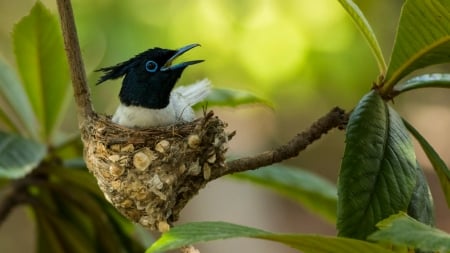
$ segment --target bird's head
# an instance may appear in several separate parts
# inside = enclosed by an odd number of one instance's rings
[[[156,47],[143,52],[128,60],[114,66],[102,68],[98,70],[105,73],[96,84],[99,84],[109,79],[114,79],[125,76],[122,82],[122,87],[120,91],[119,97],[122,103],[128,106],[131,105],[144,107],[154,109],[160,109],[166,107],[169,103],[170,93],[184,70],[187,66],[203,62],[203,60],[198,60],[188,61],[176,64],[172,64],[175,59],[184,53],[195,47],[200,46],[199,44],[191,44],[176,50],[164,49]]]

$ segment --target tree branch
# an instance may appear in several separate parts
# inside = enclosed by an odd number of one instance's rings
[[[91,104],[89,88],[88,89],[87,80],[78,40],[71,2],[70,0],[57,0],[58,9],[59,13],[64,40],[66,52],[68,58],[72,80],[72,82],[77,109],[80,128],[84,124],[85,120],[95,114]]]
[[[211,180],[230,174],[251,170],[277,163],[290,158],[295,157],[299,154],[299,152],[305,149],[316,140],[320,139],[322,135],[334,128],[344,129],[348,119],[349,115],[345,113],[345,111],[335,106],[335,108],[312,124],[309,129],[296,135],[288,143],[277,148],[254,156],[241,158],[227,162],[224,170],[218,171],[211,176]]]

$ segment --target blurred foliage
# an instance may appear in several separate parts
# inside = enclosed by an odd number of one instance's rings
[[[200,43],[204,47],[188,57],[207,60],[204,64],[187,72],[179,83],[188,83],[207,76],[217,88],[218,103],[228,105],[251,102],[272,101],[275,108],[289,108],[277,114],[293,116],[291,107],[319,110],[335,104],[352,107],[373,84],[382,85],[375,61],[366,42],[337,1],[327,0],[306,1],[290,0],[239,1],[235,0],[201,1],[146,1],[142,0],[122,1],[105,0],[93,1],[74,0],[73,4],[85,63],[91,85],[98,77],[95,69],[113,64],[154,46],[177,48],[188,43]],[[33,5],[35,1],[0,1],[0,62],[0,99],[1,145],[12,144],[11,153],[1,152],[1,186],[21,194],[14,201],[27,203],[35,217],[38,237],[37,252],[143,252],[143,244],[135,238],[136,228],[107,203],[81,160],[82,150],[73,109],[66,111],[66,99],[69,88],[60,35],[57,31],[57,19],[41,4]],[[394,64],[388,68],[389,86],[380,96],[374,90],[369,95],[378,102],[370,106],[363,98],[355,109],[347,133],[347,148],[339,186],[337,220],[345,219],[344,229],[360,221],[352,214],[374,203],[373,212],[380,204],[371,196],[394,187],[398,192],[383,192],[383,216],[407,208],[417,209],[415,203],[425,203],[427,210],[432,210],[432,203],[424,201],[428,186],[415,162],[412,146],[401,117],[385,103],[394,85],[412,71],[436,63],[447,62],[448,39],[443,46],[422,55],[417,52],[443,37],[449,38],[445,24],[426,35],[432,41],[418,42],[419,35],[413,36],[415,44],[409,43],[410,35],[405,28],[420,26],[436,16],[424,14],[424,19],[401,20],[395,44],[392,37],[402,1],[356,1],[370,22],[360,22],[363,18],[354,6],[346,9],[356,21],[373,48],[377,37],[386,58],[392,44]],[[170,248],[193,242],[242,236],[273,240],[301,249],[324,252],[341,245],[358,253],[365,246],[380,251],[379,246],[351,239],[301,235],[277,235],[256,229],[224,223],[197,223],[171,230],[159,242]],[[321,208],[313,199],[321,195],[327,209],[320,214],[334,221],[335,201],[334,186],[301,171],[279,169],[272,171],[246,174],[240,177],[263,185],[303,203],[313,211]],[[118,82],[92,88],[94,105],[98,112],[109,112],[118,102],[116,95],[119,87]],[[434,76],[425,75],[396,92],[432,86],[449,87],[447,75],[441,74],[437,83]],[[352,184],[364,181],[369,168],[374,168],[375,177],[386,177],[390,183],[408,179],[411,183],[368,189],[368,184]],[[422,144],[439,169],[444,188],[448,189],[448,169],[424,139]],[[398,161],[398,168],[406,170],[408,175],[388,173],[378,164],[390,164]],[[430,6],[419,0],[409,0],[410,5],[403,10],[414,12]],[[29,148],[36,152],[20,163],[14,163],[13,158]],[[219,88],[247,90],[227,103],[230,94]],[[374,230],[371,226],[356,234],[343,235],[362,239]],[[406,45],[412,45],[408,50],[415,62],[397,52]],[[441,16],[447,18],[448,1],[442,0],[444,12]],[[390,198],[405,199],[399,209]],[[382,16],[382,21],[373,25],[374,34],[368,24]],[[43,1],[56,13],[54,1]],[[376,128],[369,132],[363,123],[370,123]],[[338,210],[345,205],[348,210],[344,216]],[[425,3],[441,4],[440,0],[431,0]],[[342,199],[342,193],[348,193],[350,200]],[[351,1],[339,1],[343,5],[351,6]],[[361,192],[365,195],[355,200],[354,195]],[[385,217],[374,217],[372,225]],[[373,50],[380,61],[381,51]],[[360,174],[352,173],[354,168],[362,170]],[[216,235],[208,231],[217,226]],[[379,146],[366,144],[379,141]],[[385,153],[385,143],[389,148],[390,153]],[[361,200],[368,197],[368,204]],[[425,213],[427,219],[433,214]],[[386,10],[393,12],[386,16]]]
[[[212,80],[215,86],[222,87],[245,89],[263,97],[272,99],[276,108],[289,105],[289,101],[295,100],[299,107],[307,106],[318,99],[322,100],[326,109],[330,104],[343,103],[353,104],[359,95],[369,87],[372,82],[376,80],[376,62],[369,57],[370,51],[349,18],[336,1],[330,0],[304,1],[289,0],[243,1],[229,0],[207,1],[152,1],[136,0],[124,2],[103,0],[94,2],[77,0],[73,2],[81,45],[91,84],[99,77],[91,72],[96,68],[117,63],[152,46],[177,47],[193,42],[202,44],[203,48],[194,52],[188,57],[206,59],[201,67],[190,69],[179,83],[187,83],[206,76]],[[33,1],[14,2],[1,0],[0,9],[16,10],[0,18],[0,26],[4,26],[0,31],[0,52],[11,62],[9,35],[10,28],[32,5]],[[111,111],[117,103],[115,99],[119,85],[108,84],[92,90],[96,109],[100,111]],[[386,15],[385,24],[379,24],[380,29],[386,29],[395,24],[397,16],[393,15]],[[401,1],[388,1],[382,4],[389,10],[396,10]],[[371,10],[377,1],[359,1],[364,6],[360,8]],[[390,44],[393,38],[391,33],[386,42],[380,44]],[[54,1],[43,1],[48,6],[54,6]]]

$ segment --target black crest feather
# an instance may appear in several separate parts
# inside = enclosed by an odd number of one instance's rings
[[[99,72],[104,72],[104,75],[100,77],[96,84],[98,85],[107,80],[120,78],[121,77],[127,73],[133,67],[137,64],[138,64],[140,59],[146,56],[151,49],[141,53],[126,61],[117,64],[113,66],[101,68],[94,71]]]

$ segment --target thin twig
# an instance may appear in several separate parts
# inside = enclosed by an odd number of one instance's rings
[[[74,95],[77,107],[80,128],[84,124],[85,120],[90,117],[95,113],[92,107],[88,85],[80,48],[78,40],[71,2],[70,0],[57,0],[58,9],[60,17],[66,52],[68,58],[72,80],[72,83],[74,91]]]
[[[299,154],[299,152],[307,148],[311,144],[329,131],[334,128],[344,128],[348,120],[348,114],[343,110],[335,106],[335,108],[312,124],[309,129],[296,135],[288,143],[277,148],[254,156],[241,158],[227,162],[225,170],[218,171],[211,176],[211,180],[230,174],[251,170],[277,163],[290,158],[295,157]]]
[[[3,223],[9,215],[13,209],[15,207],[20,203],[18,200],[18,194],[10,193],[1,201],[0,210],[0,224],[4,224]]]
[[[7,218],[13,209],[17,206],[26,202],[27,202],[28,196],[26,192],[26,188],[31,182],[30,177],[26,177],[17,180],[13,182],[7,190],[7,192],[2,200],[0,204],[0,224],[2,224]]]

